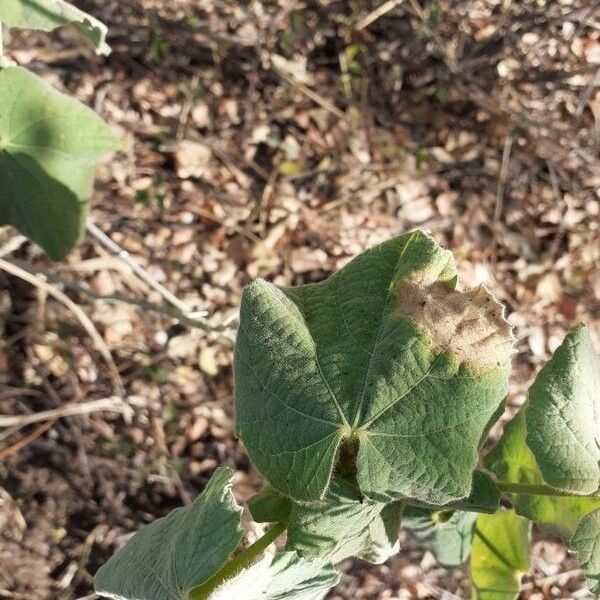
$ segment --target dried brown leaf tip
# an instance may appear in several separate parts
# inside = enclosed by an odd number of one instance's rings
[[[455,355],[459,360],[480,368],[500,367],[509,363],[513,348],[514,340],[510,326],[504,317],[504,308],[482,284],[469,292],[453,289],[443,282],[434,279],[432,275],[425,273],[417,273],[401,283],[397,291],[397,308],[398,312],[416,322],[432,339],[434,346]]]

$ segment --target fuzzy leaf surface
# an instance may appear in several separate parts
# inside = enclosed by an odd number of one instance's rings
[[[596,594],[600,594],[600,510],[596,510],[583,518],[579,524],[573,537],[570,543],[571,548],[578,554],[578,559],[581,567],[585,573],[590,591]]]
[[[237,504],[231,492],[232,474],[227,468],[218,468],[202,493],[190,507],[175,509],[166,516],[141,529],[104,565],[99,569],[95,577],[95,589],[98,594],[119,600],[184,600],[191,589],[203,583],[220,569],[241,540],[243,533],[240,523],[242,509]]]
[[[473,585],[473,600],[513,600],[519,593],[522,576],[530,569],[529,551],[530,523],[511,510],[499,512],[493,515],[481,515],[477,518],[475,534],[472,545],[471,562],[471,574]]]
[[[84,232],[96,164],[102,157],[119,147],[118,140],[106,123],[90,109],[79,102],[53,89],[37,76],[24,69],[11,67],[0,70],[0,224],[10,224],[39,244],[53,260],[60,260],[77,243]]]
[[[357,556],[375,563],[382,563],[399,550],[398,538],[402,505],[397,503],[387,505],[367,499],[361,499],[355,488],[340,477],[335,477],[324,499],[310,504],[293,503],[289,518],[287,549],[296,551],[302,556],[308,558],[322,557],[336,564],[349,556]]]
[[[594,349],[586,327],[581,325],[567,333],[564,341],[540,372],[530,390],[526,409],[527,443],[535,456],[544,480],[550,485],[561,490],[583,495],[596,492],[600,486],[600,360]]]
[[[321,600],[339,580],[340,576],[330,563],[323,560],[305,560],[301,558],[294,552],[277,553],[270,563],[268,558],[242,571],[234,577],[228,580],[224,584],[209,595],[207,600],[231,600],[235,598],[244,598],[244,600]]]
[[[503,435],[497,444],[484,459],[485,466],[497,475],[499,480],[511,483],[539,485],[547,484],[543,478],[533,453],[526,443],[526,427],[525,414],[521,411],[506,425]],[[572,497],[513,493],[508,495],[519,515],[527,517],[539,525],[559,535],[566,541],[570,539],[582,517],[600,506],[600,498],[584,497]]]
[[[470,494],[481,438],[506,395],[512,339],[500,305],[481,287],[466,293],[456,290],[456,271],[452,255],[419,231],[390,240],[361,254],[328,280],[319,283],[284,290],[259,279],[246,287],[243,295],[234,367],[236,382],[236,429],[254,463],[277,491],[296,500],[309,501],[324,497],[339,455],[352,454],[359,489],[364,496],[383,503],[407,496],[438,506],[466,497]]]
[[[449,518],[445,518],[445,512],[437,513],[424,509],[412,507],[408,507],[403,517],[402,526],[420,545],[433,553],[437,560],[442,566],[450,568],[458,566],[465,562],[470,554],[477,513],[457,511],[451,512]]]
[[[50,31],[62,26],[69,25],[73,27],[92,44],[98,54],[110,55],[110,48],[106,43],[107,27],[100,21],[69,3],[63,0],[2,0],[0,7],[0,21],[11,27]]]

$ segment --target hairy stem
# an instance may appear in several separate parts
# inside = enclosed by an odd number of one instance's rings
[[[583,497],[571,493],[555,489],[543,484],[537,484],[517,483],[500,481],[496,481],[496,485],[501,492],[529,495],[564,497]]]
[[[287,523],[276,523],[260,538],[246,549],[234,558],[226,563],[219,571],[204,583],[189,592],[189,600],[205,600],[220,584],[236,575],[244,568],[248,566],[259,556],[287,529]]]

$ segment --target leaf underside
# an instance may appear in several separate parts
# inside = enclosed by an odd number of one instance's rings
[[[294,503],[290,511],[287,544],[288,549],[297,551],[302,556],[309,558],[321,557],[336,563],[351,556],[357,556],[374,563],[382,563],[399,550],[398,538],[402,505],[398,503],[386,504],[360,498],[355,488],[340,477],[335,477],[324,499],[311,504]]]
[[[592,494],[600,488],[600,359],[595,352],[586,326],[581,325],[568,333],[564,341],[538,375],[530,390],[525,412],[527,424],[527,442],[536,458],[545,482],[558,489],[576,494]]]
[[[456,269],[450,252],[439,248],[432,239],[419,231],[395,238],[360,255],[325,282],[283,290],[258,279],[244,290],[235,356],[236,400],[236,429],[254,463],[277,491],[298,500],[316,500],[325,494],[341,448],[354,448],[355,475],[362,495],[382,502],[408,497],[439,506],[469,495],[481,438],[506,395],[512,339],[500,306],[482,287],[467,293],[456,290]]]
[[[0,196],[0,224],[10,224],[35,241],[55,260],[60,260],[79,240],[84,231],[96,164],[106,154],[118,148],[118,140],[106,123],[89,108],[51,88],[37,76],[21,68],[5,68],[0,71]]]
[[[107,27],[100,21],[69,3],[63,0],[3,0],[0,4],[0,21],[11,27],[50,31],[65,25],[69,25],[73,27],[90,42],[98,54],[106,55],[110,54],[110,48],[106,43]]]
[[[323,560],[315,560],[309,561],[299,558],[295,552],[284,552],[276,554],[270,565],[268,558],[246,569],[225,583],[209,596],[207,600],[231,600],[239,598],[246,600],[321,600],[339,580],[340,576],[330,563]]]
[[[481,515],[477,518],[472,546],[471,561],[471,572],[474,600],[512,600],[518,596],[522,576],[530,569],[529,550],[530,523],[511,510],[499,512],[493,515]]]
[[[455,511],[446,519],[441,519],[437,514],[425,509],[410,507],[403,514],[402,527],[424,548],[432,552],[441,566],[449,568],[457,567],[466,561],[470,554],[477,513]]]
[[[208,579],[221,568],[241,540],[243,533],[240,523],[242,509],[237,504],[231,492],[232,473],[226,468],[218,468],[202,493],[190,507],[176,509],[166,516],[141,529],[104,565],[100,568],[95,577],[95,590],[99,594],[120,600],[180,600],[187,597],[188,592]]]

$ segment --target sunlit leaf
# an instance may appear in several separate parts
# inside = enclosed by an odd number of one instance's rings
[[[456,272],[451,253],[438,247],[432,239],[419,231],[393,239],[362,254],[325,282],[285,290],[259,280],[244,289],[235,359],[236,395],[236,428],[254,463],[278,492],[299,500],[313,500],[324,497],[338,456],[349,456],[362,495],[382,503],[408,496],[438,506],[469,496],[481,438],[505,397],[512,344],[509,327],[502,315],[502,308],[484,288],[463,292],[456,290]]]
[[[85,229],[96,164],[103,156],[119,147],[118,140],[106,123],[89,108],[51,88],[37,76],[22,68],[4,68],[0,73],[0,224],[10,224],[35,241],[55,260],[61,259],[79,240]]]
[[[519,593],[522,576],[530,569],[529,548],[530,525],[527,520],[519,516],[513,511],[504,511],[491,515],[481,515],[477,518],[471,556],[471,573],[473,585],[473,600],[513,600]]]
[[[241,540],[243,533],[240,523],[242,509],[237,504],[231,492],[231,472],[225,468],[218,468],[202,493],[190,507],[176,509],[163,518],[141,529],[104,565],[100,568],[95,577],[95,590],[99,594],[120,600],[184,600],[190,590],[206,581],[221,568]]]
[[[581,325],[568,333],[564,341],[538,375],[530,390],[525,412],[527,424],[527,443],[535,455],[544,480],[553,487],[576,494],[591,494],[600,488],[600,358],[595,352],[586,326]]]

